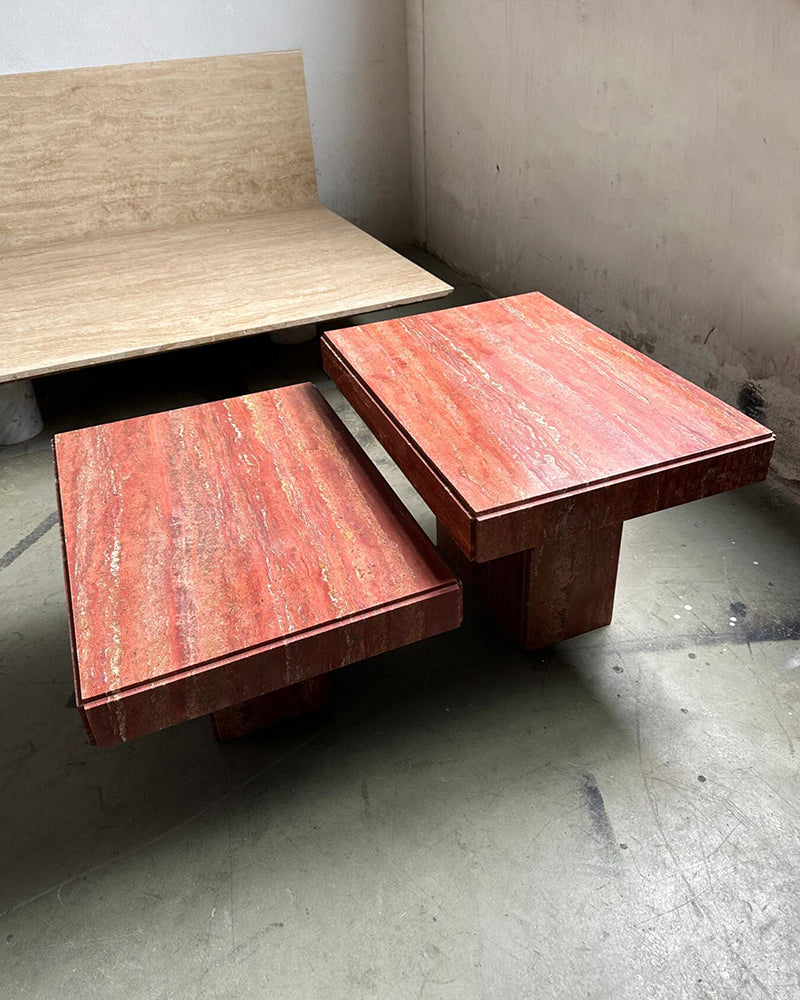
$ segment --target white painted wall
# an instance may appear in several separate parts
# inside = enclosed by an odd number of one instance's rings
[[[0,0],[0,73],[7,73],[116,63],[295,48],[303,49],[320,196],[325,205],[387,242],[401,245],[411,239],[411,221],[407,55],[404,0],[173,0]]]
[[[777,469],[800,479],[800,2],[796,0],[522,0],[409,0],[411,105],[424,132],[424,161],[418,167],[417,215],[420,233],[432,251],[502,294],[539,289],[735,404],[747,382],[751,399],[764,395],[763,420],[778,433]]]

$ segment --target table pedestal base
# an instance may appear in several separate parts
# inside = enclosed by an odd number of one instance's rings
[[[0,384],[0,446],[22,443],[36,436],[43,428],[43,422],[36,400],[32,380],[27,379]]]
[[[542,648],[611,623],[622,528],[622,522],[581,536],[547,541],[537,547],[484,563],[471,562],[437,519],[437,545],[443,556],[457,575],[473,587],[507,633],[527,650]]]
[[[280,721],[319,709],[327,703],[330,686],[330,674],[324,674],[319,676],[215,712],[209,716],[217,740],[222,742],[267,728]]]

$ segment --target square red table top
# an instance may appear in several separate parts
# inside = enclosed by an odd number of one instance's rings
[[[731,452],[748,445],[771,448],[773,436],[766,428],[541,294],[533,293],[326,333],[323,345],[325,367],[441,518],[459,522],[464,548],[475,547],[475,522],[533,505],[540,507],[557,499]],[[466,539],[468,520],[473,538]]]
[[[375,622],[391,609],[444,596],[451,627],[459,622],[459,586],[434,548],[317,390],[309,383],[59,434],[55,446],[79,704],[123,695],[167,678],[176,678],[323,630],[375,615]],[[233,684],[229,698],[216,699],[214,709],[243,699]],[[312,665],[286,678],[289,682],[317,672]],[[429,622],[421,631],[441,631]]]

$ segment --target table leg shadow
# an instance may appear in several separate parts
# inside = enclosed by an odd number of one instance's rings
[[[215,712],[209,716],[215,736],[219,742],[223,742],[268,728],[281,721],[316,711],[328,704],[330,689],[330,674],[323,674],[310,679]]]

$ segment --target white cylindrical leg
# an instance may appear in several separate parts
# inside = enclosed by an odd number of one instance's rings
[[[28,379],[0,384],[0,446],[20,443],[35,437],[43,428],[43,422],[36,399],[32,381]]]

